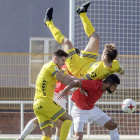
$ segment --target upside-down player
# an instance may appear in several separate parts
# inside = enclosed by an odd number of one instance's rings
[[[90,2],[86,2],[88,3],[84,3],[80,8],[79,6],[76,10],[78,14],[79,14],[83,24],[85,32],[89,37],[90,38],[89,42],[86,47],[84,51],[81,51],[81,56],[79,57],[76,53],[74,47],[70,41],[70,40],[61,34],[60,30],[57,29],[53,23],[52,16],[53,12],[53,8],[51,8],[47,9],[46,15],[44,21],[46,25],[47,25],[55,39],[58,42],[62,45],[64,49],[69,55],[70,56],[66,59],[66,63],[69,70],[75,77],[79,77],[80,78],[84,76],[85,79],[90,79],[88,80],[97,79],[103,79],[112,74],[116,72],[121,73],[119,74],[124,74],[123,68],[120,66],[118,61],[116,60],[115,60],[117,56],[117,50],[115,44],[106,44],[101,59],[103,61],[96,62],[96,60],[98,53],[99,47],[99,43],[100,39],[91,23],[86,14],[88,8],[90,4]]]

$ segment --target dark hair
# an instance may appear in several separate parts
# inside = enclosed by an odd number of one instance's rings
[[[111,75],[104,80],[104,83],[110,83],[110,85],[120,84],[120,80],[118,76],[114,74]]]
[[[81,54],[80,53],[79,49],[75,48],[77,54]]]
[[[68,57],[68,55],[64,50],[58,49],[58,50],[54,52],[53,56],[62,57],[63,56]]]
[[[103,53],[105,53],[107,57],[107,61],[110,63],[117,57],[118,53],[117,49],[116,48],[115,44],[106,44],[105,47],[105,52]]]

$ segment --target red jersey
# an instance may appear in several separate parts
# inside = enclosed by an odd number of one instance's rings
[[[87,91],[88,95],[88,97],[84,95],[82,95],[82,92],[81,94],[80,89],[76,90],[72,95],[71,100],[77,104],[75,105],[79,106],[77,107],[83,110],[89,110],[93,108],[95,103],[96,103],[96,102],[102,95],[104,91],[102,89],[102,85],[103,81],[99,80],[83,80],[82,78],[82,86],[81,88]]]
[[[56,85],[56,87],[54,91],[57,93],[58,93],[65,88],[66,85],[64,85],[60,82],[58,81]],[[67,68],[66,64],[62,66],[61,69],[66,68]],[[72,74],[68,71],[70,75]],[[68,94],[67,92],[66,94]]]

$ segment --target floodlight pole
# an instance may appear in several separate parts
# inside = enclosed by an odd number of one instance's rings
[[[69,0],[69,39],[72,43],[74,46],[74,19],[75,15],[74,17],[75,13],[74,15],[75,11],[75,0]],[[71,100],[71,95],[69,95],[68,98],[68,113],[71,114],[71,109],[73,104]],[[68,137],[71,138],[73,137],[73,123],[70,129]]]

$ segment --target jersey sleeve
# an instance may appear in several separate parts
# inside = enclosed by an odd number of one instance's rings
[[[118,68],[117,72],[120,73],[123,71],[123,67],[119,64],[119,68]]]
[[[116,72],[121,73],[123,70],[123,68],[117,60],[116,61],[117,65],[117,68]]]
[[[49,68],[49,69],[52,76],[54,76],[56,79],[56,75],[59,70],[57,66],[53,65]]]

